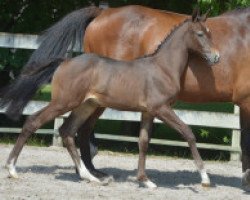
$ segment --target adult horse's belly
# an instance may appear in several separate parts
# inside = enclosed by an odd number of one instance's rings
[[[87,29],[85,34],[84,43],[85,52],[90,52],[115,59],[122,60],[131,60],[154,52],[158,46],[171,31],[174,26],[185,20],[188,16],[169,12],[165,12],[139,6],[128,6],[126,7],[107,9],[90,24]],[[232,91],[231,86],[229,83],[230,79],[224,69],[223,63],[215,66],[211,68],[196,56],[191,59],[189,66],[182,78],[182,89],[178,99],[189,102],[229,101],[231,101],[232,97]],[[220,43],[219,39],[215,42]],[[211,31],[216,32],[217,30]]]

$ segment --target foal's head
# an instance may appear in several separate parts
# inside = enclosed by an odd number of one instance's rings
[[[188,47],[188,49],[195,52],[199,54],[208,61],[209,64],[214,64],[218,62],[220,57],[219,53],[213,46],[212,39],[210,31],[208,27],[206,27],[205,22],[206,21],[208,12],[200,17],[199,9],[195,9],[193,13],[191,21],[189,22],[187,34],[188,37],[185,37]]]

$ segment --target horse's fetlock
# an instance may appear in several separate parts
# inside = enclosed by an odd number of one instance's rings
[[[143,182],[148,180],[148,177],[144,174],[142,175],[138,175],[137,178],[138,181]]]

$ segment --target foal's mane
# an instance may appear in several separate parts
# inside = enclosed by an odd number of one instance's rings
[[[141,57],[138,58],[144,58],[153,56],[158,53],[158,52],[164,44],[168,42],[172,37],[177,30],[183,25],[187,22],[192,20],[189,18],[186,19],[182,22],[172,28],[169,34],[167,35],[166,36],[157,47],[155,51],[153,53],[145,55]]]

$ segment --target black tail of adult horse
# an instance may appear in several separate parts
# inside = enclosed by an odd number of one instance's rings
[[[101,9],[95,6],[91,6],[74,11],[67,15],[61,20],[51,27],[44,32],[44,34],[39,37],[40,45],[38,49],[34,51],[29,60],[24,67],[20,75],[15,82],[5,88],[0,92],[2,98],[0,101],[0,107],[7,106],[6,115],[12,119],[18,120],[23,109],[27,104],[29,100],[33,97],[39,87],[43,84],[49,83],[56,68],[60,63],[62,61],[55,58],[61,58],[66,57],[66,54],[69,47],[74,45],[77,40],[82,45],[82,40],[84,36],[85,31],[89,23],[96,17],[101,13]]]
[[[0,101],[0,107],[7,106],[6,115],[10,118],[14,120],[20,119],[19,118],[21,113],[24,108],[30,100],[34,95],[37,90],[38,87],[50,81],[55,71],[60,64],[65,59],[61,58],[57,58],[48,61],[44,63],[39,63],[39,69],[34,70],[28,74],[21,74],[14,83],[11,84],[4,88],[1,92],[3,97]],[[37,64],[37,61],[36,63],[33,64]],[[32,64],[29,65],[32,66]]]

